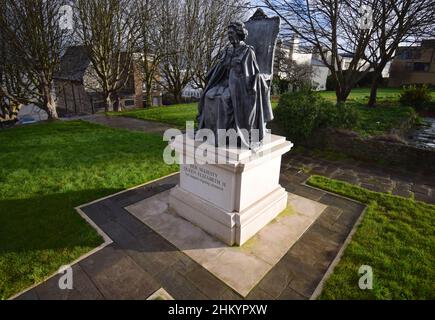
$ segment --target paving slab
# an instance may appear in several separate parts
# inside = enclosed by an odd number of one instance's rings
[[[136,217],[179,249],[242,296],[246,297],[262,279],[279,261],[323,212],[327,206],[306,198],[293,194],[289,195],[289,207],[292,211],[287,211],[263,229],[242,247],[230,247],[211,236],[201,229],[170,211],[168,205],[170,191],[165,191],[153,197],[144,200],[126,208],[126,210]],[[190,275],[197,275],[193,271]]]
[[[176,300],[202,300],[209,299],[224,300],[255,299],[309,299],[343,244],[342,240],[348,236],[355,220],[362,212],[361,205],[343,198],[330,195],[301,184],[309,177],[301,171],[287,172],[284,168],[282,178],[287,190],[298,196],[314,200],[323,199],[326,209],[313,224],[309,224],[309,215],[294,214],[290,211],[276,219],[270,232],[258,233],[263,240],[252,242],[239,252],[259,258],[264,265],[272,265],[269,271],[258,272],[264,275],[247,296],[243,296],[194,259],[151,228],[124,208],[157,196],[161,199],[153,204],[148,212],[148,218],[152,221],[168,209],[159,202],[167,196],[161,194],[174,187],[178,180],[177,175],[161,179],[145,186],[141,186],[129,191],[106,198],[89,205],[81,207],[82,211],[97,225],[109,234],[114,243],[73,265],[73,269],[77,274],[77,286],[74,292],[63,292],[58,289],[58,275],[17,297],[23,300],[54,299],[134,299],[145,300],[162,287]],[[218,250],[224,247],[221,243],[209,242],[203,248],[196,243],[184,241],[186,251],[197,255],[197,260],[208,261],[210,256],[204,250]],[[307,226],[308,230],[287,251],[282,258],[278,244],[298,235],[290,232],[286,235],[286,226],[295,226],[302,229]],[[161,223],[160,232],[167,232],[169,224]],[[182,238],[178,232],[168,233],[175,237]],[[226,258],[221,251],[222,259],[222,264],[226,264]],[[234,252],[228,251],[227,255],[235,256]],[[298,199],[294,195],[288,199]],[[309,208],[313,204],[307,204],[305,208]],[[179,228],[184,232],[185,225]]]

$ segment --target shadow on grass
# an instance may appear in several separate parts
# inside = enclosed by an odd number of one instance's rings
[[[79,246],[94,246],[101,243],[101,238],[91,226],[73,209],[82,204],[107,195],[113,194],[120,191],[116,189],[98,189],[47,195],[26,199],[22,199],[0,200],[0,206],[2,209],[0,215],[0,223],[2,231],[0,234],[0,254],[11,252],[16,253],[34,250],[57,249],[65,250]]]

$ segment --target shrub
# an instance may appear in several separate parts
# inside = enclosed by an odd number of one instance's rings
[[[323,104],[319,114],[318,125],[320,127],[324,127],[342,129],[351,129],[358,125],[359,119],[359,113],[356,108],[345,103],[331,104],[333,103],[327,103]]]
[[[412,106],[417,110],[421,110],[426,107],[430,104],[432,98],[429,89],[427,85],[423,85],[419,86],[415,85],[411,85],[409,86],[404,86],[402,91],[400,94],[400,103],[405,106]]]
[[[356,126],[359,116],[358,111],[351,107],[344,104],[334,104],[324,99],[316,92],[307,89],[297,92],[287,93],[282,96],[278,105],[275,111],[276,119],[277,124],[284,130],[286,135],[295,142],[303,141],[310,137],[316,129],[323,128],[335,128],[350,129]]]

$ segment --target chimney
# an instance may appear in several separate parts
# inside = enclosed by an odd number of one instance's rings
[[[297,35],[294,35],[292,40],[292,44],[293,52],[298,52],[299,50],[299,45],[301,41]]]
[[[293,60],[293,54],[299,52],[299,48],[300,40],[298,36],[296,35],[294,35],[291,41],[291,55]]]

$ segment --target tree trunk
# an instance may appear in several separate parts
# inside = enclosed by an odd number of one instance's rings
[[[113,110],[116,112],[121,112],[122,110],[120,98],[118,94],[118,93],[114,92],[116,93],[113,93]]]
[[[48,103],[45,111],[46,111],[50,120],[57,119],[59,118],[58,115],[56,108],[56,103]]]
[[[346,102],[351,91],[352,90],[346,89],[348,88],[343,88],[337,87],[336,92],[337,103],[344,103]]]
[[[180,104],[182,101],[182,90],[180,89],[174,89],[173,92],[174,99],[176,104]]]
[[[379,83],[379,78],[380,78],[379,74],[375,74],[373,79],[371,85],[370,97],[368,103],[368,107],[375,107],[377,100],[377,94]]]
[[[108,92],[104,92],[103,94],[104,98],[104,102],[105,112],[109,112],[113,111],[113,103],[111,98],[111,94]]]
[[[152,81],[147,81],[146,84],[145,92],[146,98],[146,106],[147,108],[152,107]]]
[[[3,103],[0,107],[0,120],[7,121],[12,120],[16,120],[20,109],[21,109],[22,105],[16,102],[9,102],[9,104]]]
[[[48,119],[52,120],[54,119],[58,119],[57,107],[56,100],[52,93],[50,85],[46,84],[45,86],[44,84],[44,93],[43,91],[44,97],[44,106],[43,108],[46,112],[48,116]]]

